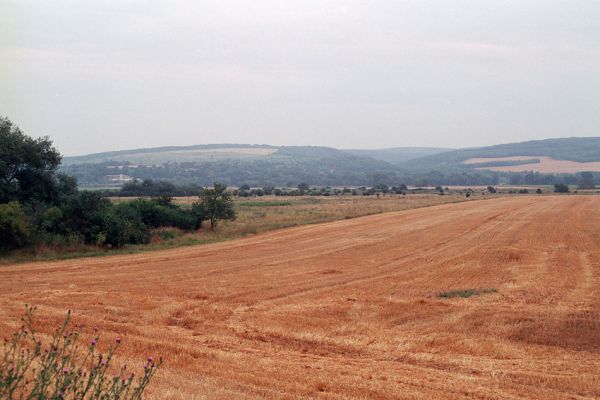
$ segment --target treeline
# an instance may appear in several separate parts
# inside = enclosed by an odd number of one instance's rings
[[[320,196],[343,195],[362,195],[366,196],[381,193],[386,193],[405,194],[409,192],[408,187],[404,184],[396,186],[389,186],[385,184],[377,184],[370,187],[363,186],[354,188],[311,187],[305,183],[301,183],[295,188],[276,188],[272,186],[253,188],[245,184],[232,192],[235,196],[242,197],[259,197],[267,195],[282,196]]]
[[[127,197],[154,197],[167,195],[168,196],[199,196],[204,188],[195,184],[189,184],[177,185],[168,181],[156,181],[152,179],[148,179],[143,181],[137,180],[126,183],[122,186],[120,190],[111,192],[118,196]]]
[[[405,184],[393,185],[378,183],[371,186],[349,187],[329,187],[310,186],[304,182],[292,188],[278,187],[273,186],[253,187],[247,184],[243,184],[239,187],[229,191],[233,196],[240,197],[282,196],[286,197],[295,196],[322,196],[343,195],[366,196],[380,194],[408,194],[428,191],[427,187],[435,187],[438,192],[446,191],[438,189],[448,185],[434,185],[424,184],[411,189]],[[192,185],[179,186],[170,182],[150,180],[146,181],[137,181],[126,184],[119,190],[98,191],[107,197],[136,197],[189,196],[201,194],[204,188]],[[569,185],[582,189],[591,189],[595,187],[595,175],[586,171],[573,176],[577,179],[566,179],[567,183],[554,183],[555,187],[565,188]],[[513,181],[512,185],[523,185],[524,180],[526,185],[536,186],[534,179],[520,180],[518,184]],[[494,185],[487,185],[489,193],[495,193]],[[551,181],[541,185],[552,186]]]
[[[145,196],[158,195],[162,192],[176,193],[180,196],[197,195],[202,186],[210,185],[215,181],[238,187],[247,184],[253,187],[267,187],[294,188],[303,181],[314,186],[371,186],[381,182],[391,186],[396,185],[400,182],[413,186],[481,186],[505,184],[518,185],[551,185],[558,183],[577,185],[580,179],[580,174],[544,174],[537,172],[503,172],[480,170],[467,166],[451,166],[434,170],[420,170],[416,171],[402,167],[395,167],[377,172],[365,169],[362,173],[355,172],[362,167],[354,165],[350,167],[338,160],[327,168],[310,166],[309,164],[323,165],[322,159],[309,162],[293,162],[289,160],[275,159],[276,160],[250,161],[228,160],[215,162],[195,163],[170,163],[157,166],[131,165],[125,164],[120,166],[119,172],[133,177],[140,181],[136,183],[126,184],[127,191],[122,193],[123,196]],[[116,173],[114,169],[109,168],[113,163],[108,162],[100,164],[82,164],[65,166],[62,171],[76,177],[81,184],[92,186],[106,184],[106,176]],[[163,187],[141,187],[141,182],[162,182]],[[595,183],[600,183],[600,173],[593,173]]]
[[[26,135],[6,118],[0,118],[0,252],[30,245],[46,244],[50,245],[83,244],[111,247],[117,247],[129,244],[148,243],[153,229],[168,226],[190,231],[199,228],[203,221],[210,221],[213,228],[220,219],[235,219],[232,197],[224,185],[215,184],[214,188],[202,190],[198,200],[189,208],[183,208],[172,203],[169,190],[175,188],[166,183],[154,183],[146,185],[158,190],[155,197],[114,204],[99,192],[79,191],[75,179],[58,173],[61,157],[48,138],[34,139]]]
[[[579,185],[584,178],[588,180],[591,173],[593,184],[595,185],[600,183],[600,173],[596,172],[585,172],[574,174],[545,174],[537,172],[502,172],[455,168],[449,168],[444,173],[436,170],[425,173],[409,173],[402,175],[402,181],[410,185],[419,186],[433,186],[437,185],[450,186],[480,186],[506,184],[513,185],[552,185],[559,183],[570,185]]]

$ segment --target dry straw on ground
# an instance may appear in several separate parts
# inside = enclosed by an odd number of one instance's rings
[[[163,355],[165,363],[149,390],[150,399],[294,399],[298,398],[355,399],[541,398],[546,399],[600,398],[600,296],[600,249],[598,238],[600,226],[600,196],[524,196],[443,205],[268,232],[240,240],[141,254],[0,267],[0,334],[5,333],[26,302],[38,305],[52,327],[69,307],[85,324],[97,324],[104,332],[129,338],[122,350],[134,366],[148,354]],[[480,288],[495,289],[477,296],[442,298],[439,293]]]

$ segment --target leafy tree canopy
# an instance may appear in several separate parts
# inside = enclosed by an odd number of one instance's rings
[[[0,117],[0,203],[15,201],[33,204],[37,202],[45,203],[54,201],[60,192],[66,189],[75,190],[74,180],[60,175],[56,173],[61,161],[61,155],[52,145],[50,139],[46,137],[35,139],[26,135],[7,118]]]
[[[214,229],[219,220],[235,220],[236,216],[232,194],[227,191],[226,185],[216,182],[213,188],[204,189],[200,195],[200,201],[195,203],[192,208],[194,212],[198,217],[198,220],[209,220],[211,225],[211,229]]]

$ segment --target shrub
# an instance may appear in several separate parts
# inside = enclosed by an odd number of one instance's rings
[[[163,240],[171,240],[176,238],[182,234],[179,231],[175,230],[162,230],[158,232],[158,236]]]
[[[128,215],[120,213],[118,209],[114,209],[107,212],[103,215],[102,224],[98,227],[98,231],[96,235],[96,244],[103,245],[109,245],[113,247],[121,247],[126,244],[137,244],[148,243],[150,239],[150,232],[148,228],[136,214]]]
[[[437,297],[446,298],[453,298],[457,297],[466,298],[483,294],[491,293],[495,293],[498,291],[493,288],[486,288],[476,289],[470,288],[472,289],[457,290],[453,290],[439,293]]]
[[[492,194],[493,194],[497,193],[497,189],[496,188],[492,186],[488,186],[487,189],[488,192]]]
[[[153,199],[153,200],[138,199],[133,201],[125,203],[121,203],[116,206],[119,213],[125,217],[139,220],[150,228],[166,227],[167,226],[176,227],[185,230],[191,230],[196,228],[197,222],[194,215],[191,210],[185,210],[178,206],[170,204],[165,204]]]
[[[111,203],[108,199],[102,198],[99,193],[87,191],[82,191],[68,198],[62,206],[60,207],[64,217],[61,221],[60,226],[57,228],[61,234],[68,235],[72,233],[76,233],[82,236],[86,244],[92,244],[96,243],[96,237],[99,232],[103,230],[104,217],[112,207]]]
[[[569,191],[569,186],[563,183],[558,183],[554,185],[554,192],[561,193],[568,193]]]
[[[163,360],[154,363],[152,356],[148,358],[144,366],[143,375],[136,379],[133,374],[127,373],[125,366],[115,371],[112,367],[112,361],[122,341],[118,337],[106,352],[101,352],[97,346],[99,339],[97,335],[92,338],[87,346],[87,350],[83,349],[79,342],[81,331],[70,331],[70,311],[62,325],[55,330],[48,343],[43,344],[33,325],[34,308],[26,306],[26,313],[22,320],[23,324],[20,330],[15,333],[10,340],[5,340],[2,354],[0,358],[0,398],[5,399],[115,399],[139,400]]]
[[[51,208],[44,209],[37,212],[35,216],[35,222],[36,230],[40,232],[49,233],[60,233],[60,224],[64,217],[64,215],[60,208],[56,207],[49,207]]]
[[[12,202],[5,204],[0,204],[0,250],[7,250],[21,247],[28,243],[30,236],[29,223],[21,205],[16,202]]]

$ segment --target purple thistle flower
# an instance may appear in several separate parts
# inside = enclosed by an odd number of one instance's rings
[[[117,344],[120,344],[121,342],[121,337],[117,336],[115,340]]]
[[[97,344],[97,340],[96,339],[92,339],[90,343],[93,347],[94,346]]]

